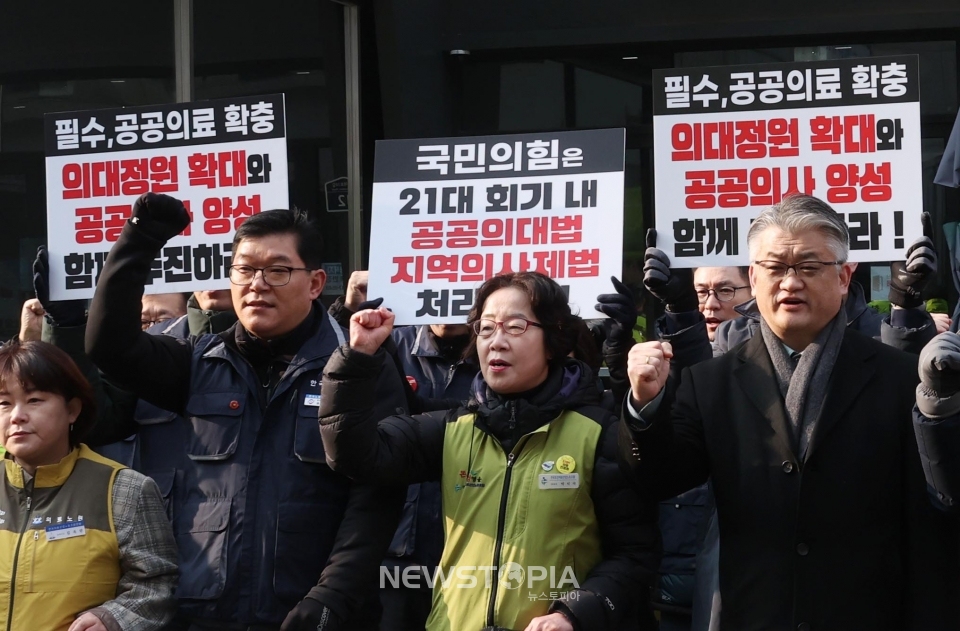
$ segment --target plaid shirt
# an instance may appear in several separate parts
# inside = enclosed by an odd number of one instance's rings
[[[152,479],[129,469],[124,469],[117,472],[113,492],[113,516],[119,547],[122,575],[119,581],[115,598],[91,610],[109,631],[156,631],[172,620],[177,606],[175,594],[178,579],[177,550],[171,525],[164,509],[162,497],[158,487]]]

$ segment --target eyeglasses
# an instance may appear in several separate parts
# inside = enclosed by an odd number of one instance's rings
[[[142,330],[146,330],[157,324],[171,321],[174,318],[168,317],[163,317],[163,318],[152,320],[141,320],[141,324]]]
[[[730,286],[723,286],[725,287],[702,289],[695,290],[698,298],[698,303],[703,304],[708,300],[711,293],[721,302],[727,302],[733,300],[738,290],[750,288],[747,286],[740,286],[736,287]]]
[[[229,278],[232,283],[239,286],[247,286],[252,284],[258,272],[262,274],[263,281],[268,285],[274,287],[283,286],[289,283],[293,271],[315,271],[310,268],[298,268],[278,265],[274,265],[263,268],[258,268],[246,265],[231,265],[229,268]]]
[[[534,326],[540,328],[545,328],[542,324],[525,319],[517,317],[502,322],[489,319],[481,319],[472,323],[472,328],[478,337],[483,338],[488,338],[495,334],[497,328],[501,327],[505,333],[511,336],[520,336],[527,330],[529,326]]]
[[[785,278],[788,274],[792,268],[799,279],[812,279],[820,276],[826,267],[842,265],[845,261],[840,260],[836,261],[804,261],[791,265],[776,261],[754,261],[753,263],[765,271],[768,278],[779,280]]]

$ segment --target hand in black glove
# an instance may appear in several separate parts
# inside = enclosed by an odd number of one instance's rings
[[[674,313],[688,312],[698,310],[698,301],[694,287],[692,270],[688,269],[671,270],[669,257],[661,250],[656,248],[656,229],[648,229],[646,240],[647,247],[644,258],[644,284],[650,293],[666,305],[667,310]]]
[[[50,301],[49,268],[48,254],[44,246],[39,246],[37,256],[33,264],[33,285],[35,293],[51,323],[60,326],[78,326],[84,324],[86,320],[86,300],[76,300]]]
[[[929,213],[924,212],[921,216],[924,236],[916,240],[908,249],[906,253],[906,261],[903,265],[898,267],[890,282],[889,299],[892,304],[904,308],[915,308],[922,304],[921,294],[924,288],[937,270],[937,253],[932,239],[933,233],[931,219]]]
[[[306,596],[288,614],[280,627],[280,631],[337,631],[342,627],[339,617],[328,607],[319,601]]]
[[[597,295],[597,302],[595,309],[609,316],[611,320],[611,325],[608,336],[609,339],[618,341],[632,339],[632,331],[637,319],[636,303],[630,289],[615,277],[610,278],[617,293]]]
[[[370,300],[367,300],[360,303],[357,307],[356,311],[361,311],[369,309],[376,309],[380,307],[384,300],[385,299],[381,297]]]
[[[139,197],[133,206],[131,222],[151,237],[165,243],[182,232],[190,224],[190,217],[181,201],[171,196],[149,192]]]
[[[955,396],[960,390],[960,335],[950,332],[937,334],[921,351],[919,362],[919,373],[921,381],[917,388],[917,407],[923,415],[929,418],[941,418],[954,415],[958,412],[958,402]]]
[[[945,332],[934,337],[921,351],[919,363],[919,375],[923,384],[941,397],[947,397],[960,391],[960,335],[950,332]]]

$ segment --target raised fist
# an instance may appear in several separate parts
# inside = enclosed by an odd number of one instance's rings
[[[943,399],[960,391],[960,335],[950,332],[946,332],[937,335],[924,347],[920,354],[919,371],[921,382]]]
[[[670,270],[670,260],[666,253],[656,247],[656,229],[648,229],[646,240],[647,247],[644,258],[644,284],[651,294],[664,303],[668,311],[675,313],[697,311],[699,305],[694,287],[692,270],[688,269]]]
[[[637,319],[636,305],[632,291],[615,277],[610,278],[617,293],[609,294],[602,294],[597,296],[596,310],[602,312],[610,318],[612,322],[609,337],[619,340],[624,339],[632,339],[632,331]]]
[[[182,232],[190,224],[190,217],[183,203],[179,200],[171,196],[149,192],[139,197],[133,205],[131,223],[136,225],[150,236],[165,243]]]
[[[350,348],[373,355],[386,339],[391,334],[395,317],[393,313],[384,307],[373,309],[363,310],[356,313],[350,318]]]
[[[629,352],[627,372],[631,387],[631,395],[637,411],[655,398],[663,388],[669,376],[671,360],[673,356],[672,345],[667,342],[654,341],[642,343],[633,346]]]
[[[892,304],[904,308],[914,308],[922,305],[921,293],[937,270],[937,255],[934,243],[932,239],[932,225],[929,213],[921,214],[924,236],[916,240],[906,251],[906,261],[892,276],[890,284],[889,299]]]
[[[48,254],[44,246],[39,246],[37,256],[33,264],[33,283],[35,294],[47,318],[55,325],[65,327],[83,325],[86,320],[86,300],[75,300],[51,301],[50,296]]]

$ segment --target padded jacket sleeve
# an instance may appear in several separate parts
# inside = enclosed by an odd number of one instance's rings
[[[106,259],[89,312],[86,333],[86,352],[97,366],[117,385],[162,408],[173,411],[182,411],[188,391],[192,350],[191,342],[164,335],[151,335],[140,330],[141,298],[150,273],[153,261],[164,245],[128,221]]]
[[[319,410],[320,426],[327,462],[331,468],[361,482],[372,482],[378,479],[389,479],[398,484],[439,480],[441,475],[444,432],[449,410],[415,415],[395,415],[380,419],[374,410],[372,393],[384,360],[384,351],[380,350],[373,356],[342,346],[334,351],[324,370],[321,406]]]

